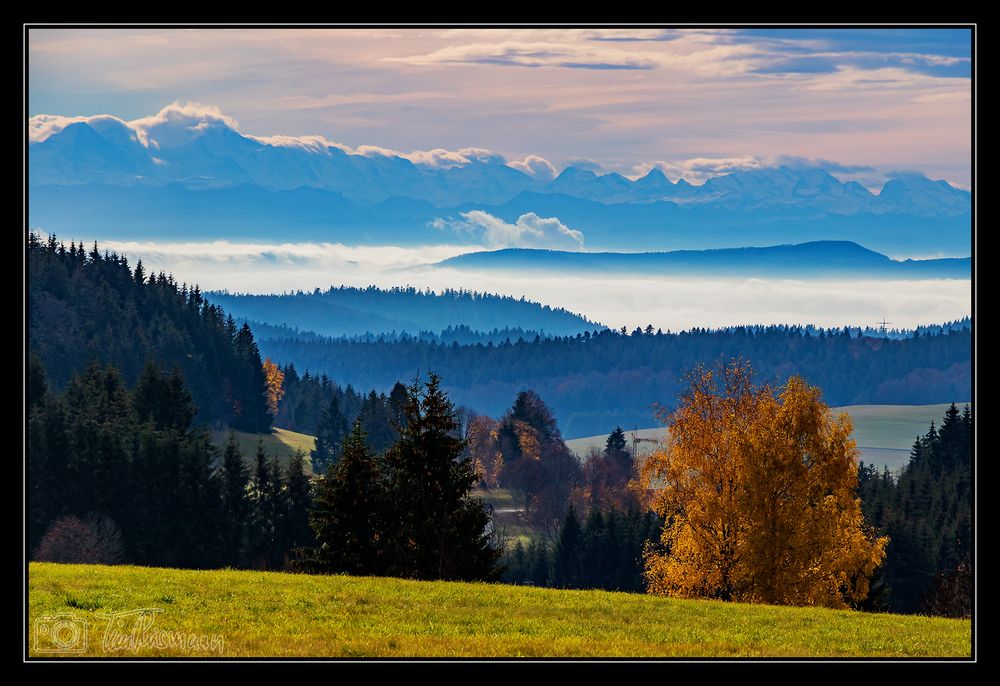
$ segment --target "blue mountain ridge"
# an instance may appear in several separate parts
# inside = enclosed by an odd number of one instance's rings
[[[814,241],[792,245],[658,252],[627,253],[611,252],[574,252],[534,249],[506,249],[468,253],[439,261],[435,266],[461,269],[562,272],[581,274],[643,274],[696,276],[701,275],[782,276],[839,276],[911,279],[943,278],[962,279],[971,277],[971,258],[949,258],[914,260],[895,260],[850,241]]]

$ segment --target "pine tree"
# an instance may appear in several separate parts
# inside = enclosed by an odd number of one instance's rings
[[[223,557],[227,565],[239,566],[243,564],[247,545],[249,505],[247,494],[249,475],[235,434],[231,431],[223,451],[221,470],[221,512],[223,535]]]
[[[571,503],[561,527],[558,541],[554,552],[553,567],[553,586],[560,588],[580,588],[582,572],[582,530],[574,508]]]
[[[625,434],[620,425],[616,427],[607,438],[604,450],[605,454],[610,455],[627,451],[627,443]]]
[[[283,551],[280,538],[283,529],[286,506],[279,467],[275,458],[269,458],[259,438],[255,453],[255,468],[251,483],[252,502],[250,546],[252,567],[263,569],[273,569],[281,566]]]
[[[316,430],[316,442],[311,455],[314,472],[322,474],[331,466],[336,464],[340,459],[342,445],[345,438],[348,434],[348,427],[346,419],[340,410],[338,399],[335,395],[330,401],[323,413]]]
[[[284,549],[288,551],[313,546],[315,542],[315,537],[309,523],[309,512],[312,507],[311,488],[308,476],[305,471],[305,454],[298,448],[290,459],[287,471],[286,483],[287,497],[284,536]]]
[[[387,397],[378,395],[373,389],[364,399],[360,409],[359,418],[367,438],[369,447],[376,453],[381,453],[388,449],[395,442],[399,435],[392,423],[387,405]]]
[[[386,491],[380,463],[369,450],[360,421],[356,420],[344,441],[342,458],[338,463],[329,465],[327,474],[321,479],[310,520],[318,546],[315,553],[316,563],[321,571],[376,575],[385,573],[385,553],[387,514],[389,495]]]
[[[477,479],[473,466],[468,459],[461,459],[463,441],[455,436],[454,407],[440,386],[441,378],[432,372],[423,386],[416,382],[408,388],[404,406],[405,426],[398,442],[386,455],[392,520],[398,526],[387,533],[390,537],[391,568],[395,574],[426,579],[488,580],[497,578],[500,551],[492,546],[488,529],[490,516],[481,501],[470,496]]]
[[[551,562],[549,550],[541,541],[535,540],[530,544],[528,549],[529,571],[529,580],[533,585],[540,586],[549,586],[551,582]]]
[[[397,381],[394,385],[388,397],[387,404],[389,416],[391,422],[397,433],[405,426],[405,414],[404,410],[407,394],[407,390],[405,385]]]
[[[46,398],[48,387],[44,367],[37,353],[32,352],[29,356],[28,361],[28,366],[26,378],[27,392],[27,401],[29,409],[41,405]]]

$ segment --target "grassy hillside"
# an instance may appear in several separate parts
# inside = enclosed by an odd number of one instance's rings
[[[545,589],[527,587],[338,576],[318,576],[224,570],[206,571],[33,563],[29,567],[29,654],[37,655],[34,626],[42,627],[37,647],[52,647],[43,629],[53,623],[43,618],[65,613],[87,622],[87,656],[118,655],[330,656],[335,657],[378,656],[882,656],[970,656],[971,645],[970,621],[814,609],[730,604],[712,601],[683,601],[633,594]],[[107,651],[109,637],[130,635],[137,615],[113,615],[142,609],[159,610],[145,614],[147,624],[134,654],[127,643]],[[199,647],[190,635],[207,637]]]
[[[906,464],[909,458],[909,452],[915,438],[926,433],[932,420],[939,425],[948,404],[933,404],[929,405],[858,405],[833,408],[835,412],[846,411],[854,420],[854,436],[860,450],[862,459],[880,466],[887,465],[892,471]],[[603,448],[607,435],[599,435],[567,441],[567,445],[573,452],[582,457],[593,447]],[[664,434],[663,427],[638,429],[637,434],[640,438],[659,440]],[[639,449],[640,453],[653,447],[654,443],[642,442]],[[626,427],[627,436],[631,441],[631,432]]]
[[[297,449],[301,449],[307,456],[307,472],[311,473],[311,469],[308,465],[308,457],[315,445],[315,437],[280,428],[273,428],[269,434],[257,434],[239,431],[235,431],[243,455],[248,464],[252,464],[254,459],[258,440],[262,438],[265,449],[269,455],[277,456],[282,467],[286,466],[289,459]],[[225,445],[229,431],[212,431],[212,438],[214,443],[221,447]]]

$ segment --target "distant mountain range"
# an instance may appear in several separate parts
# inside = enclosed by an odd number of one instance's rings
[[[534,177],[507,165],[501,157],[485,155],[461,166],[439,167],[417,164],[399,156],[351,154],[331,145],[301,146],[275,145],[241,134],[220,119],[205,127],[177,127],[157,136],[155,145],[147,145],[126,123],[110,118],[94,122],[77,121],[29,147],[29,183],[60,186],[92,183],[115,186],[163,186],[174,183],[195,191],[249,185],[273,191],[312,188],[335,192],[357,205],[372,206],[396,196],[425,201],[436,207],[453,207],[470,203],[500,205],[527,191],[568,196],[610,204],[672,201],[678,204],[708,204],[732,210],[796,206],[840,214],[873,213],[904,213],[927,216],[968,212],[970,193],[912,172],[887,181],[877,195],[856,182],[842,182],[819,167],[774,167],[735,172],[711,178],[697,187],[683,180],[673,183],[657,167],[635,181],[616,173],[602,174],[569,165],[554,179]]]
[[[887,252],[913,251],[969,254],[971,226],[971,193],[916,173],[898,174],[875,193],[855,182],[843,182],[818,167],[794,166],[752,169],[713,177],[701,185],[670,181],[658,168],[634,180],[615,173],[601,175],[570,165],[554,178],[527,174],[494,155],[471,156],[464,164],[444,167],[417,163],[393,154],[353,154],[333,145],[269,142],[242,134],[221,118],[198,123],[166,121],[142,132],[111,116],[73,123],[29,146],[29,223],[44,231],[101,231],[105,236],[190,237],[210,231],[215,236],[409,244],[455,242],[457,235],[429,226],[436,219],[454,218],[477,208],[511,223],[526,212],[558,219],[584,234],[587,247],[620,250],[642,250],[825,239],[850,239]]]
[[[626,253],[604,252],[573,252],[533,249],[508,249],[468,253],[437,262],[435,266],[462,269],[561,272],[572,272],[578,274],[641,274],[698,276],[705,275],[818,277],[867,277],[871,278],[926,279],[931,278],[966,279],[971,277],[971,258],[950,258],[915,260],[896,260],[848,241],[816,241],[791,245],[663,252]]]
[[[605,328],[582,316],[565,310],[514,297],[450,289],[440,293],[409,288],[357,288],[344,286],[321,291],[260,295],[209,291],[205,296],[239,320],[249,320],[269,338],[309,338],[317,335],[336,338],[395,333],[417,336],[422,332],[433,332],[428,340],[464,341],[460,331],[489,333],[497,329],[497,336],[480,338],[519,338],[510,330],[519,329],[533,339],[536,333],[553,336],[565,336]]]

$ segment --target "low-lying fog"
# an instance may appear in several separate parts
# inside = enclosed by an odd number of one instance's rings
[[[448,257],[483,248],[472,246],[434,246],[419,248],[352,246],[325,243],[257,244],[222,241],[185,243],[107,241],[101,246],[127,255],[132,266],[140,257],[147,270],[172,272],[178,281],[197,283],[205,290],[264,293],[314,289],[340,285],[412,286],[431,289],[462,288],[512,295],[567,309],[612,327],[647,325],[669,330],[742,324],[797,323],[823,326],[874,325],[885,317],[893,329],[960,319],[972,312],[969,280],[802,280],[747,278],[706,278],[630,277],[581,274],[577,276],[557,275],[481,273],[427,266]]]

